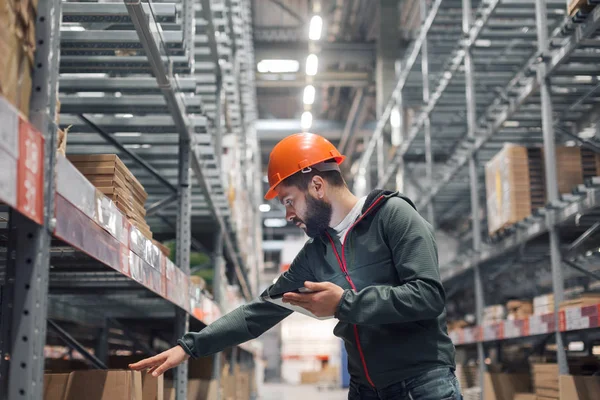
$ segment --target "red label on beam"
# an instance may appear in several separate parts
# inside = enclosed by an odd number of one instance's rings
[[[44,175],[43,171],[44,165],[44,140],[41,134],[28,122],[21,117],[19,120],[19,150],[17,184],[17,210],[40,225],[43,223],[43,204],[44,192],[43,183]]]

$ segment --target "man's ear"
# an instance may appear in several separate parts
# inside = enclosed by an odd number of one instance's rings
[[[312,185],[315,191],[316,197],[320,199],[322,199],[325,195],[325,183],[324,179],[320,176],[317,175],[312,178]]]

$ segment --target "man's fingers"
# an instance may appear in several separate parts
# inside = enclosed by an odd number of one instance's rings
[[[304,294],[288,293],[284,295],[283,300],[291,302],[291,301],[305,303],[309,303],[313,300],[311,294]]]
[[[156,369],[152,374],[153,377],[158,377],[161,375],[166,371],[172,368],[174,366],[167,361],[164,362],[164,363],[157,368]]]
[[[159,355],[149,358],[145,359],[133,364],[130,364],[129,367],[134,370],[141,370],[153,367],[157,365],[162,362],[164,357],[160,354]]]
[[[327,290],[329,287],[330,283],[328,282],[318,282],[320,283],[314,282],[306,281],[304,285],[307,289],[314,291],[320,291]]]

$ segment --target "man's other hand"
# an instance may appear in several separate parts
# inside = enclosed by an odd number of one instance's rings
[[[307,281],[304,286],[313,292],[309,293],[286,293],[283,297],[283,302],[302,307],[311,312],[318,317],[322,317],[333,316],[341,300],[344,291],[341,287],[329,282],[316,283]]]
[[[133,370],[139,371],[148,369],[152,376],[157,377],[161,375],[166,371],[179,365],[189,359],[189,355],[185,352],[181,346],[176,346],[157,355],[129,365],[129,368]]]

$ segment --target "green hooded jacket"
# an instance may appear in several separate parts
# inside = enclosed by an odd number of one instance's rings
[[[288,292],[303,286],[305,281],[321,282],[329,281],[345,289],[335,315],[339,321],[333,333],[344,340],[348,355],[348,366],[351,377],[358,383],[383,388],[434,368],[444,367],[455,368],[454,347],[447,333],[446,322],[445,293],[440,279],[436,243],[432,227],[419,214],[410,200],[396,193],[375,190],[367,198],[360,216],[348,232],[344,244],[340,243],[335,231],[331,229],[322,236],[308,241],[285,273],[263,294]],[[263,300],[257,299],[229,313],[199,332],[186,334],[178,343],[194,358],[214,354],[226,348],[256,338],[288,316],[292,311]]]

